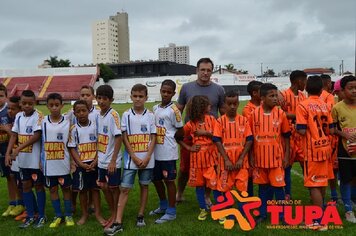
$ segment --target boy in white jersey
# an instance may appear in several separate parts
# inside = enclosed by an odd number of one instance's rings
[[[171,80],[166,80],[162,82],[160,91],[162,100],[161,103],[154,106],[153,111],[155,115],[155,121],[157,129],[157,134],[155,150],[154,149],[155,164],[153,174],[153,182],[160,200],[158,208],[150,212],[150,215],[164,214],[154,222],[159,224],[176,219],[176,187],[175,183],[176,175],[176,160],[178,160],[178,146],[175,137],[180,134],[182,139],[184,136],[183,124],[180,111],[172,101],[172,98],[175,94],[176,84]],[[165,185],[167,189],[168,202],[165,191]]]
[[[62,216],[63,218],[58,191],[58,187],[60,184],[62,191],[64,200],[64,208],[65,222],[66,226],[73,226],[74,222],[72,217],[71,200],[71,193],[70,189],[72,182],[70,171],[71,167],[70,164],[71,162],[69,153],[67,147],[69,137],[70,121],[60,114],[63,106],[62,102],[63,102],[61,94],[56,93],[50,93],[47,98],[47,107],[50,112],[50,115],[45,116],[42,122],[42,147],[41,160],[42,168],[46,181],[46,186],[49,188],[51,201],[55,212],[55,216],[49,228],[55,228],[59,226],[62,221]]]
[[[73,174],[73,180],[72,191],[77,193],[80,192],[80,202],[82,214],[81,218],[76,224],[81,225],[86,222],[89,215],[88,208],[88,191],[92,193],[94,205],[95,215],[98,221],[103,225],[105,225],[105,221],[101,215],[99,193],[99,188],[96,183],[98,177],[97,164],[97,136],[98,138],[97,129],[97,120],[93,121],[89,119],[89,106],[85,101],[79,100],[74,103],[73,108],[76,119],[76,123],[71,128],[70,137],[68,145],[69,151],[78,166]]]
[[[115,110],[111,108],[111,104],[113,101],[113,89],[108,85],[100,85],[96,91],[96,98],[101,111],[98,117],[98,179],[99,185],[103,191],[111,213],[111,215],[107,223],[107,227],[111,225],[115,221],[119,195],[119,187],[121,179],[121,164],[122,156],[120,150],[122,141],[120,125],[120,119],[119,115]]]
[[[154,163],[154,154],[153,154],[156,136],[156,129],[153,112],[148,111],[145,107],[145,103],[147,99],[147,87],[141,84],[135,84],[131,90],[131,99],[133,102],[133,107],[125,112],[122,117],[121,129],[123,133],[123,139],[125,146],[123,175],[121,185],[121,190],[118,207],[116,222],[104,231],[106,234],[111,235],[123,230],[122,225],[123,214],[128,198],[129,191],[133,186],[136,173],[138,172],[140,187],[140,207],[137,218],[136,226],[141,227],[145,226],[144,217],[144,212],[148,197],[148,186],[152,178]]]
[[[45,215],[45,202],[44,177],[39,165],[40,161],[41,145],[41,123],[44,116],[34,108],[36,101],[34,92],[30,90],[23,90],[21,97],[21,107],[23,111],[16,115],[14,124],[12,128],[12,133],[6,153],[7,159],[17,159],[20,170],[20,175],[23,187],[23,198],[28,215],[24,223],[20,225],[20,228],[26,228],[32,225],[36,227],[40,227],[44,226],[46,220]],[[36,222],[34,214],[34,196],[32,192],[32,187],[35,186],[39,215]],[[14,148],[16,141],[18,142],[18,146]]]

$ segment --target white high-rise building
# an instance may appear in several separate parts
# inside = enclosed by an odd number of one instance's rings
[[[177,46],[173,43],[170,43],[168,47],[163,47],[158,49],[158,56],[160,61],[170,61],[175,62],[181,64],[189,64],[189,46]]]
[[[118,13],[114,16],[110,16],[109,20],[101,20],[95,21],[92,25],[92,36],[93,58],[93,64],[106,63],[112,63],[129,62],[130,60],[129,37],[128,14],[124,12],[122,13]]]

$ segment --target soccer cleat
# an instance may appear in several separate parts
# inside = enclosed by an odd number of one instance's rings
[[[112,236],[119,232],[122,232],[123,230],[123,225],[119,223],[114,223],[108,228],[104,229],[104,231],[105,235],[110,236]]]
[[[202,221],[206,220],[208,214],[206,210],[204,209],[200,209],[200,214],[198,216],[198,220]]]
[[[161,224],[166,222],[175,220],[176,219],[176,215],[168,214],[164,214],[163,216],[155,221],[156,224]]]
[[[160,207],[156,209],[149,212],[149,215],[152,215],[150,216],[154,215],[165,214],[166,210],[167,209],[161,209]]]
[[[2,216],[5,217],[9,216],[11,211],[16,207],[13,205],[9,205],[5,212],[3,212]]]
[[[145,227],[146,225],[144,220],[144,216],[140,215],[138,216],[137,217],[136,226],[139,227]]]
[[[223,225],[226,221],[226,217],[221,218],[219,220],[219,224]]]
[[[58,227],[61,223],[62,222],[62,218],[60,217],[54,217],[54,219],[50,225],[49,226],[50,228],[54,228]]]
[[[24,212],[25,209],[23,205],[18,205],[16,206],[11,210],[9,214],[12,216],[17,216]]]
[[[26,218],[25,222],[24,222],[20,225],[19,226],[20,229],[24,229],[29,227],[35,223],[35,218],[33,217],[29,218]]]
[[[290,194],[285,194],[285,200],[287,201],[291,200],[291,198]]]
[[[45,224],[47,220],[46,221],[46,217],[41,217],[40,219],[39,217],[33,227],[36,228],[42,228]]]
[[[66,216],[65,218],[65,222],[66,226],[74,226],[75,224],[73,219],[72,216]]]
[[[320,225],[318,229],[317,227],[317,231],[327,231],[328,229],[328,225]]]
[[[26,218],[27,216],[27,212],[25,211],[23,211],[22,214],[19,215],[15,217],[16,222],[17,221],[20,221]]]
[[[347,221],[352,223],[356,223],[356,218],[353,212],[351,211],[349,211],[345,213],[346,222]]]

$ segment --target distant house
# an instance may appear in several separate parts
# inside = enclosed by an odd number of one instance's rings
[[[306,75],[317,75],[326,74],[330,75],[334,73],[334,71],[328,68],[306,68],[308,69],[304,69],[304,72],[308,74]]]

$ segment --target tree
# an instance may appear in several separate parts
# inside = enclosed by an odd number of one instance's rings
[[[46,61],[47,61],[49,65],[53,68],[62,67],[70,67],[71,65],[71,61],[68,59],[58,59],[58,56],[50,56],[50,58],[45,60]]]
[[[235,69],[233,64],[232,63],[228,63],[230,64],[225,65],[225,68],[229,71],[234,71],[237,69]]]
[[[115,75],[113,71],[108,65],[102,63],[98,64],[98,65],[100,69],[100,77],[103,78],[104,82],[106,83],[110,80],[115,78]]]
[[[264,72],[263,76],[266,77],[274,77],[275,75],[275,73],[273,69],[266,69],[268,70]]]
[[[248,74],[248,71],[246,70],[240,69],[236,71],[239,73],[244,74]]]

